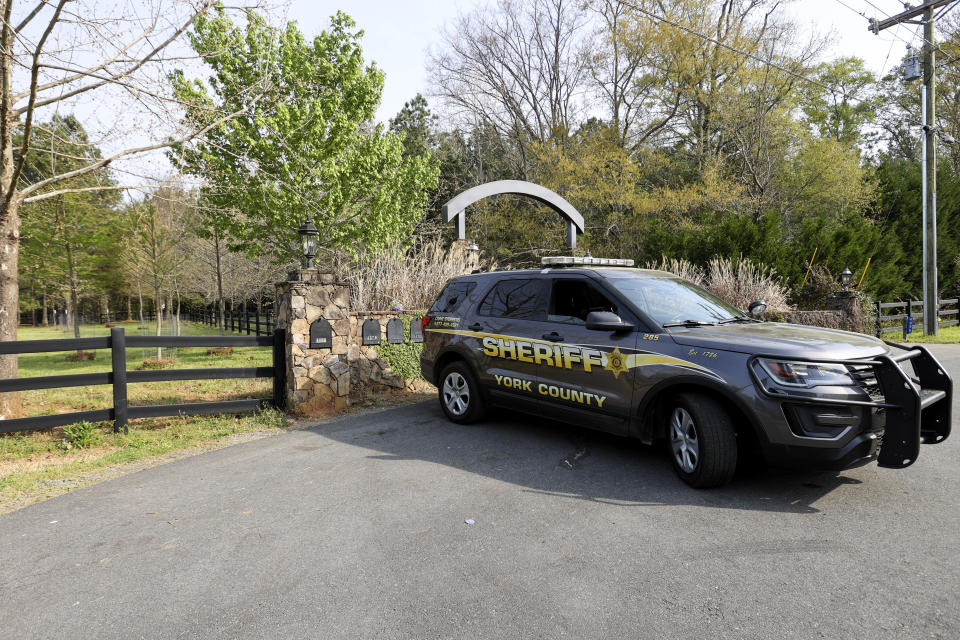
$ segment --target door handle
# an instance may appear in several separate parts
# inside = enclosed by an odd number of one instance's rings
[[[470,330],[476,332],[480,331],[483,328],[481,324],[477,323],[474,323],[466,327]]]
[[[546,333],[542,335],[543,339],[554,342],[558,342],[563,341],[564,337],[555,331],[551,331],[553,332]]]

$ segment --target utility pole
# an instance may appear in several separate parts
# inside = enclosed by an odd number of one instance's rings
[[[881,30],[906,22],[917,24],[916,17],[923,14],[922,24],[924,29],[923,59],[924,63],[922,95],[923,127],[923,258],[923,314],[925,335],[937,335],[939,302],[937,276],[936,189],[936,89],[934,10],[956,0],[934,0],[909,8],[897,15],[881,20],[871,19],[869,29],[878,35]]]

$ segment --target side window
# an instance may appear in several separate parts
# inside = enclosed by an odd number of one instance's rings
[[[429,310],[428,315],[434,315],[440,313],[448,313],[455,312],[467,297],[468,295],[476,286],[476,282],[465,282],[460,281],[450,283],[444,288],[440,295]]]
[[[584,325],[588,314],[593,311],[608,311],[619,314],[619,309],[610,299],[587,281],[576,279],[558,279],[553,282],[551,289],[551,295],[547,319],[548,321]]]
[[[478,314],[484,316],[530,320],[542,319],[544,315],[539,303],[539,292],[541,288],[541,281],[526,279],[500,281],[487,295],[479,306]]]

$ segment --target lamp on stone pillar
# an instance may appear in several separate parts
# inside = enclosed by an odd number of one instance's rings
[[[298,232],[301,238],[306,269],[314,269],[313,261],[316,255],[317,249],[317,242],[319,234],[318,230],[312,222],[308,214],[306,222],[299,227]]]
[[[840,275],[844,291],[849,291],[849,285],[851,281],[853,273],[846,267]]]
[[[477,267],[479,263],[480,249],[475,241],[471,241],[470,244],[465,247],[466,254],[468,261],[468,269],[471,271]]]

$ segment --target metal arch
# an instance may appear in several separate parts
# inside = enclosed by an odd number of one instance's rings
[[[462,192],[443,205],[442,212],[444,223],[457,219],[458,239],[465,239],[465,211],[466,207],[482,199],[496,195],[507,194],[527,196],[553,209],[567,221],[567,247],[572,248],[576,247],[577,233],[584,233],[584,218],[567,200],[556,193],[540,185],[525,181],[513,180],[502,180],[482,184]]]

